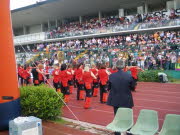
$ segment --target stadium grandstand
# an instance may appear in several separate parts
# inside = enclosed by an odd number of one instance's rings
[[[156,60],[155,65],[159,62],[158,67],[166,69],[175,69],[175,67],[170,67],[167,56],[171,55],[176,58],[177,62],[179,51],[179,34],[180,22],[179,18],[180,12],[180,2],[177,0],[172,1],[162,0],[135,1],[127,0],[114,0],[113,2],[104,0],[94,1],[84,1],[80,0],[74,1],[68,0],[64,1],[60,0],[48,0],[46,1],[38,2],[32,5],[18,9],[12,10],[12,18],[14,34],[14,39],[16,54],[19,62],[23,62],[23,63],[31,58],[36,54],[47,50],[51,52],[52,57],[56,51],[65,51],[66,60],[71,61],[84,51],[90,48],[99,52],[99,55],[91,58],[88,55],[83,57],[84,61],[90,61],[90,59],[102,59],[97,57],[103,55],[103,51],[99,51],[103,49],[109,52],[107,59],[111,61],[111,65],[112,67],[114,55],[109,55],[110,54],[115,54],[120,51],[128,52],[129,59],[135,58],[139,66],[141,62],[144,63],[144,61],[135,56],[132,52],[136,52],[143,57],[150,59],[152,55],[156,55],[152,59],[150,63],[146,62],[145,68],[158,68],[153,66],[153,60]],[[25,50],[30,52],[31,55],[24,54]],[[146,52],[154,52],[153,51],[160,52],[155,54],[151,53],[147,54]],[[160,56],[161,57],[159,61],[157,60]],[[45,55],[42,52],[41,55]]]
[[[0,131],[7,130],[9,124],[9,133],[13,135],[20,132],[31,135],[41,135],[37,133],[58,135],[62,134],[85,135],[97,134],[104,135],[131,135],[135,134],[144,135],[180,135],[180,93],[179,88],[180,84],[180,0],[38,0],[33,4],[19,8],[14,9],[10,11],[8,6],[11,0],[0,0],[0,19],[3,18],[0,22],[0,38],[1,45],[0,45],[1,73],[0,112]],[[34,125],[37,127],[30,130],[28,123],[33,124],[29,119],[38,120]],[[18,117],[22,115],[25,116],[34,116],[40,118],[28,117]],[[7,135],[8,130],[2,133],[2,135]],[[41,123],[41,119],[46,120]]]

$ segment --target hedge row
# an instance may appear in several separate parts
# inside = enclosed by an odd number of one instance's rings
[[[63,103],[61,99],[63,99],[63,95],[61,93],[57,93],[53,90],[55,89],[49,88],[49,87],[45,85],[40,85],[42,86],[30,86],[22,87],[20,88],[21,92],[21,99],[22,115],[25,116],[35,116],[42,119],[47,120],[53,120],[55,119],[62,114],[62,111]]]

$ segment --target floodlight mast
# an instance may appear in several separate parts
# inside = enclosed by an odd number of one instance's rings
[[[13,40],[13,35],[10,11],[10,0],[0,0],[0,49],[0,131],[8,129],[8,125],[9,121],[19,116],[20,114],[20,93],[18,85],[17,73],[16,66],[15,54]]]

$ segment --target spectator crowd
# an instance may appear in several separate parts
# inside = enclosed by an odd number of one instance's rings
[[[175,10],[173,9],[171,9],[168,14],[164,15],[165,14],[151,14],[153,13],[143,14],[131,15],[123,17],[114,16],[110,16],[102,18],[101,19],[97,18],[85,19],[85,21],[79,22],[80,21],[72,22],[67,22],[51,30],[47,33],[47,38],[59,38],[66,37],[83,35],[99,33],[108,32],[112,32],[126,30],[132,30],[139,24],[137,28],[140,29],[150,28],[166,26],[170,25],[176,25],[180,24],[180,21],[178,21],[179,15],[175,14]],[[173,21],[173,24],[172,23],[171,21]]]
[[[122,58],[126,60],[128,66],[132,66],[130,65],[134,62],[138,63],[136,64],[143,69],[156,69],[175,70],[175,64],[179,62],[180,56],[179,48],[180,40],[180,31],[157,31],[159,32],[140,34],[134,34],[114,36],[108,37],[79,40],[72,40],[59,42],[49,43],[45,43],[37,44],[31,51],[35,52],[39,52],[44,51],[50,53],[54,53],[51,58],[51,63],[55,62],[56,64],[58,58],[57,57],[57,51],[65,51],[65,58],[64,62],[71,62],[82,63],[82,62],[91,64],[98,63],[106,63],[111,66],[112,66],[118,58]],[[76,58],[79,54],[87,49],[87,52],[83,54],[80,58]],[[28,46],[27,49],[31,49]],[[42,55],[43,57],[43,52]]]

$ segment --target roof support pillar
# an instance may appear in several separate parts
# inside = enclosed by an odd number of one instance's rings
[[[43,32],[43,23],[41,23],[41,32]]]
[[[179,9],[180,7],[180,0],[174,0],[174,9]]]
[[[49,31],[51,26],[50,25],[50,20],[48,20],[48,29]]]
[[[144,6],[145,6],[144,10],[145,8],[145,14],[149,13],[148,12],[148,3],[146,2]]]
[[[23,25],[23,34],[26,35],[26,27],[27,26]]]
[[[124,17],[124,9],[120,9],[118,10],[119,12],[119,18],[122,17]]]
[[[56,28],[58,27],[58,22],[57,18],[55,22]]]
[[[167,1],[166,4],[166,9],[169,10],[175,7],[175,5],[174,7],[175,1]]]
[[[137,6],[137,14],[143,14],[144,13],[143,6],[139,6],[138,8]]]
[[[79,22],[81,25],[82,21],[82,16],[79,16]]]
[[[100,10],[98,13],[99,20],[100,22],[102,18],[102,14]]]

